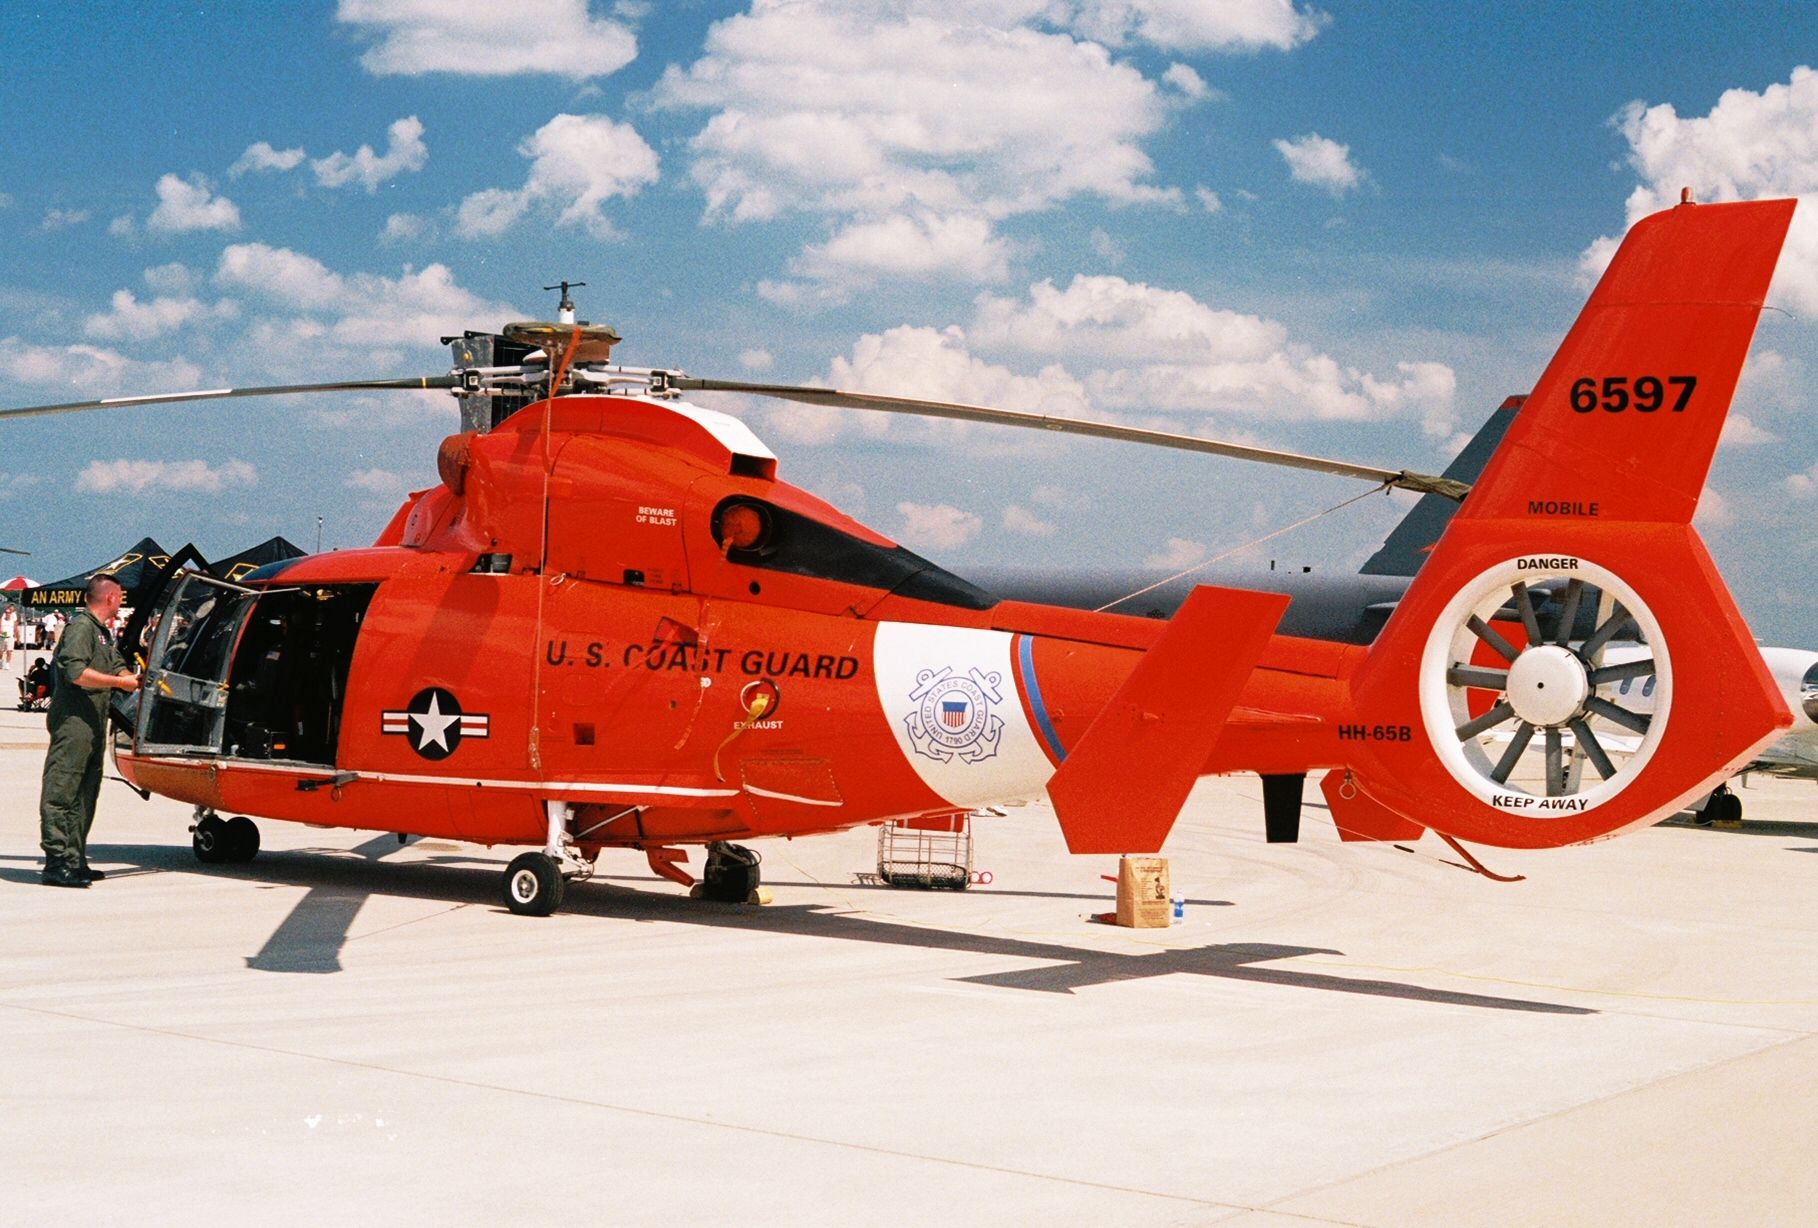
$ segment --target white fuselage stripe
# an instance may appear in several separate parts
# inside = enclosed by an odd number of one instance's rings
[[[281,765],[217,758],[198,760],[181,758],[122,755],[129,762],[157,764],[192,768],[218,764],[235,771],[257,771],[288,774],[310,779],[328,780],[321,774],[351,776],[353,780],[522,790],[543,793],[649,794],[663,796],[709,798],[739,796],[739,790],[581,781],[485,779],[382,772],[349,772],[323,765]]]
[[[812,806],[837,807],[843,804],[841,801],[810,798],[746,785],[744,791],[753,795]]]

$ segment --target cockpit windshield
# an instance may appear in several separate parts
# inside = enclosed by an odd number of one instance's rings
[[[1818,722],[1818,661],[1814,663],[1803,676],[1801,686],[1801,698],[1803,710],[1809,719]]]

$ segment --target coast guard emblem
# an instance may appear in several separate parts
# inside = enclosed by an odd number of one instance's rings
[[[1000,673],[972,668],[967,675],[955,674],[951,666],[938,670],[919,670],[910,700],[918,705],[904,718],[914,752],[945,763],[957,758],[966,763],[977,763],[998,755],[1003,725],[1002,718],[992,714],[991,704],[1003,702]]]

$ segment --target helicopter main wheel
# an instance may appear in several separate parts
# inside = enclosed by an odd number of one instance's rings
[[[228,832],[228,824],[213,813],[199,817],[192,830],[192,848],[198,860],[206,864],[223,864],[231,861],[232,838]]]
[[[1581,559],[1523,560],[1492,568],[1463,589],[1433,629],[1423,661],[1420,704],[1430,738],[1454,779],[1486,803],[1537,817],[1582,812],[1614,796],[1638,776],[1663,735],[1671,703],[1671,663],[1656,619],[1633,590],[1608,570]],[[1546,580],[1564,581],[1543,608],[1537,608],[1531,584]],[[1598,602],[1590,631],[1581,641],[1573,638],[1585,602]],[[1491,622],[1512,609],[1521,626],[1503,634]],[[1606,663],[1606,652],[1617,637],[1636,643]],[[1630,692],[1641,678],[1651,680],[1639,690],[1652,703],[1636,708]]]
[[[246,863],[254,859],[259,852],[261,843],[259,829],[251,819],[243,816],[237,816],[226,821],[223,834],[226,846],[224,860],[231,863]]]
[[[548,916],[560,907],[564,896],[565,882],[560,865],[553,858],[542,852],[523,853],[509,864],[503,879],[503,897],[508,908],[514,913],[531,916]]]
[[[713,842],[708,847],[708,858],[702,873],[702,881],[690,890],[690,897],[726,903],[766,903],[768,894],[761,887],[761,854],[749,848],[725,842]]]

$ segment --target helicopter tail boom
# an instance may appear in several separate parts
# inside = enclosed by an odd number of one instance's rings
[[[1355,783],[1385,809],[1455,837],[1514,848],[1579,843],[1660,819],[1709,789],[1776,735],[1791,718],[1691,521],[1793,211],[1793,201],[1678,206],[1634,226],[1493,459],[1354,676],[1351,722],[1338,731]],[[1645,647],[1605,657],[1611,643]]]

